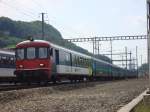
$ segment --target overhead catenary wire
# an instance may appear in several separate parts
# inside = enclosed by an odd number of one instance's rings
[[[46,18],[45,18],[45,23],[47,23],[47,24],[52,24],[52,23],[55,23],[56,24],[56,26],[60,26],[59,29],[65,29],[66,30],[66,29],[69,29],[68,32],[70,32],[70,29],[72,29],[72,27],[69,27],[65,25],[65,28],[64,28],[64,25],[61,25],[62,23],[59,22],[57,21],[56,23],[57,18],[55,17],[50,16],[50,17],[48,16],[48,10],[46,9],[46,7],[43,6],[42,4],[40,4],[37,0],[32,0],[33,3],[36,4],[37,7],[39,8],[39,7],[41,7],[41,10],[46,10],[44,12],[46,12],[46,16],[45,16]],[[40,19],[42,18],[39,16]],[[77,31],[75,31],[76,33]],[[41,15],[39,14],[39,15]],[[42,11],[43,12],[43,11]],[[71,31],[72,32],[72,31]]]
[[[43,5],[35,0],[32,0],[33,3],[36,4],[38,8],[41,8],[41,11],[44,11],[45,7],[43,7]],[[47,10],[46,9],[46,11],[47,11]]]
[[[46,9],[46,7],[44,7],[43,4],[38,2],[38,0],[32,0],[33,3],[35,3],[39,9],[40,6],[42,10],[46,10],[41,12],[46,12],[47,14],[46,14],[46,20],[45,21],[47,21],[48,24],[50,24],[51,23],[52,24],[52,23],[55,23],[56,24],[56,26],[59,26],[59,29],[61,29],[64,30],[65,28],[66,34],[67,32],[80,32],[73,28],[74,28],[67,25],[61,25],[63,23],[59,21],[56,21],[58,19],[55,17],[54,16],[52,17],[52,16],[48,16],[48,10]],[[79,33],[78,34],[79,34]],[[83,34],[83,33],[82,33]],[[81,34],[80,35],[81,35]]]
[[[38,19],[34,16],[32,15],[34,14],[30,14],[22,10],[21,10],[18,8],[7,3],[3,1],[0,1],[0,4],[3,4],[8,7],[12,9],[21,14],[29,17],[35,20]]]
[[[16,3],[20,5],[18,6],[22,6],[21,9],[22,10],[31,14],[32,15],[37,15],[38,11],[37,13],[37,10],[34,9],[37,9],[32,6],[32,8],[28,8],[30,7],[26,8],[23,6],[25,5],[21,3],[23,2],[19,0],[19,2],[16,1],[18,0],[13,0],[13,2],[17,2]],[[36,12],[36,13],[35,14],[35,12]]]

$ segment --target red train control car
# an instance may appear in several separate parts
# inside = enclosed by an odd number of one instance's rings
[[[33,41],[27,40],[28,41],[24,41],[16,45],[16,68],[15,72],[14,72],[18,79],[24,81],[22,80],[27,80],[31,81],[34,80],[38,81],[43,80],[49,80],[51,77],[51,70],[52,66],[51,55],[51,47],[49,43],[45,41],[41,41],[37,40]]]

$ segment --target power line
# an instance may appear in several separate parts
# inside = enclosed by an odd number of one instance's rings
[[[47,13],[46,15],[46,19],[48,19],[44,21],[47,21],[48,24],[50,24],[49,18]]]
[[[64,27],[64,25],[62,26],[62,24],[60,28],[66,29],[64,30],[68,30],[68,32],[80,32],[71,27],[67,25],[65,25],[65,27],[66,28],[62,28]],[[47,13],[49,11],[44,7],[43,6],[41,3],[37,2],[39,0],[32,0],[33,3],[37,5],[38,9],[40,6],[42,10],[43,9],[44,10],[45,9]],[[48,16],[48,20],[44,20],[49,22],[47,23],[50,24],[50,21],[54,21],[57,19],[54,17],[49,17],[51,18],[50,20]],[[61,24],[59,21],[59,26]],[[57,25],[58,21],[57,20],[57,23],[55,22]],[[54,20],[52,20],[52,19],[53,19]]]
[[[33,3],[37,5],[37,7],[43,9],[44,11],[44,9],[43,5],[38,3],[36,0],[32,0]],[[46,9],[46,11],[47,11],[47,10]]]
[[[3,1],[0,2],[1,3],[15,10],[21,14],[25,15],[32,18],[33,19],[34,19],[36,18],[32,15],[34,14],[30,14],[23,11],[14,6],[10,5],[7,3]]]
[[[23,6],[20,8],[26,12],[30,13],[32,15],[34,14],[35,15],[35,13],[34,12],[36,12],[37,10],[33,10],[37,8],[32,8],[32,9],[31,8],[29,9],[29,7],[28,8],[24,8],[24,4],[21,3],[21,1],[19,0],[19,2],[16,2],[17,4],[21,4],[19,6]],[[37,13],[39,13],[37,12]],[[15,1],[15,0],[14,0]],[[33,7],[33,6],[32,7]],[[24,9],[23,8],[24,8]]]

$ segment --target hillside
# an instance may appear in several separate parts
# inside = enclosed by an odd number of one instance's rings
[[[19,38],[24,39],[29,36],[32,36],[38,39],[41,39],[41,22],[39,21],[28,22],[18,21],[14,21],[10,19],[5,17],[1,17],[0,20],[0,34],[4,36],[10,36]],[[55,39],[62,39],[62,37],[59,31],[56,30],[53,26],[46,24],[45,25],[45,33],[46,37],[52,38]]]
[[[16,21],[9,19],[11,18],[4,17],[0,17],[0,48],[13,47],[19,42],[28,38],[28,36],[32,36],[35,39],[42,39],[41,36],[42,32],[41,25],[42,27],[42,22],[40,21],[27,22],[21,21]],[[83,53],[90,55],[93,55],[86,50],[80,47],[75,45],[75,44],[67,42],[68,41],[63,40],[61,33],[55,28],[51,25],[45,23],[44,25],[45,33],[45,40],[51,41],[51,42],[70,49]],[[100,54],[101,59],[105,60],[110,62],[110,59],[104,56],[101,56]]]

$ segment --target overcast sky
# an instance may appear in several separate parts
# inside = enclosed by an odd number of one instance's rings
[[[40,12],[44,12],[48,14],[45,15],[46,22],[52,25],[59,30],[64,38],[78,38],[83,37],[106,36],[129,35],[146,34],[146,0],[0,0],[0,16],[4,16],[9,17],[15,20],[31,21],[36,20],[41,20]],[[138,41],[113,41],[113,48],[114,52],[117,51],[122,52],[125,46],[128,46],[128,51],[132,51],[135,58],[135,48],[138,44],[138,49],[139,59],[140,61],[140,55],[143,55],[143,62],[147,61],[146,60],[146,40],[142,40]],[[110,42],[101,42],[101,53],[105,51],[110,51]],[[92,51],[92,44],[87,43],[81,44],[76,44],[85,48],[90,51]]]

